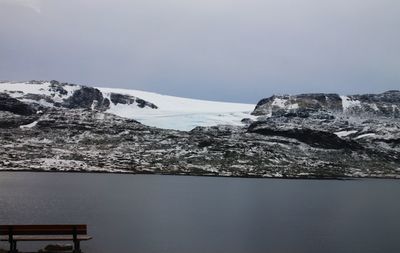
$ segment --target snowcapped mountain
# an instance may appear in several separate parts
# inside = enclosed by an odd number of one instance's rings
[[[26,83],[0,82],[0,162],[0,170],[77,171],[88,171],[226,176],[300,178],[337,178],[362,177],[400,178],[400,91],[390,91],[378,94],[343,96],[335,94],[304,94],[292,96],[273,96],[261,100],[250,115],[253,105],[213,102],[181,98],[140,91],[89,87],[52,81],[46,82],[31,81]],[[193,129],[189,131],[179,131],[174,129]]]
[[[134,119],[146,125],[167,129],[186,130],[190,130],[198,126],[231,125],[244,125],[241,121],[244,118],[255,118],[250,114],[256,105],[248,104],[218,102],[184,98],[163,95],[155,93],[135,90],[106,88],[98,87],[97,88],[65,83],[61,83],[57,81],[31,81],[29,82],[0,82],[0,91],[9,95],[13,98],[20,100],[21,102],[35,104],[37,108],[61,107],[68,108],[84,108],[103,111],[117,115],[126,118]]]

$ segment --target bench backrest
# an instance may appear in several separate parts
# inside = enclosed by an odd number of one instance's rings
[[[76,225],[0,225],[0,235],[11,235],[9,234],[16,235],[87,235],[87,225],[83,224],[78,224]]]

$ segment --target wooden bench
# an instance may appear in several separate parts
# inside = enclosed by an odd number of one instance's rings
[[[8,241],[10,244],[10,253],[13,253],[17,252],[17,242],[20,241],[73,241],[74,245],[74,253],[78,253],[81,252],[80,247],[80,241],[89,240],[92,238],[87,235],[87,226],[82,224],[77,225],[0,225],[0,241]]]

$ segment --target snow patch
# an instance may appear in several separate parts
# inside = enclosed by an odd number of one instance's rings
[[[98,101],[97,100],[93,100],[91,107],[91,110],[95,110],[96,106],[98,105]]]
[[[43,99],[41,99],[37,101],[38,100],[26,99],[20,99],[21,102],[30,103],[38,104],[45,107],[51,107],[55,106],[51,103],[50,103]]]
[[[340,96],[341,100],[342,98],[342,103],[343,111],[347,111],[350,108],[355,107],[359,107],[361,104],[361,102],[357,100],[354,100],[350,98],[347,96]]]
[[[375,111],[379,111],[379,109],[375,103],[371,104],[370,103],[370,107]]]
[[[299,107],[300,106],[296,103],[294,104],[290,104],[288,107],[288,109],[298,109]]]
[[[341,138],[358,132],[357,130],[351,130],[349,131],[343,131],[335,132],[334,134]]]
[[[392,110],[394,115],[398,109],[398,106],[396,105],[392,105]]]
[[[271,107],[273,107],[286,108],[286,104],[287,100],[286,99],[276,98],[275,98],[271,105],[273,106]]]
[[[363,134],[356,137],[355,139],[359,139],[369,137],[373,137],[377,135],[374,133],[366,133],[368,134]]]
[[[37,125],[38,121],[35,121],[31,123],[26,125],[21,125],[20,128],[23,129],[29,129],[35,127]]]
[[[289,99],[278,98],[274,98],[273,103],[272,101],[271,107],[277,107],[283,109],[289,109],[287,110],[297,109],[299,108],[299,104],[297,103],[293,103],[293,104],[289,102]]]

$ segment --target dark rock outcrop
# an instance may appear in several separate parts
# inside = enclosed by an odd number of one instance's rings
[[[67,108],[84,108],[89,109],[91,108],[103,110],[108,108],[104,108],[103,103],[104,98],[102,94],[98,89],[90,87],[82,87],[74,92],[72,96],[65,100],[66,101],[62,104]]]
[[[31,106],[16,99],[9,96],[9,95],[4,93],[0,93],[0,111],[7,111],[20,115],[31,115],[36,113],[36,110]]]
[[[121,104],[133,104],[137,103],[138,107],[143,108],[148,107],[153,109],[157,109],[158,108],[155,104],[151,103],[139,98],[132,96],[123,94],[111,93],[110,96],[111,101],[114,105]]]
[[[293,128],[284,130],[271,127],[265,122],[258,122],[251,125],[248,129],[249,133],[250,132],[256,133],[268,136],[280,136],[290,138],[292,138],[309,145],[312,147],[328,149],[359,149],[362,147],[355,142],[349,140],[345,140],[340,138],[333,133],[328,132],[319,130],[315,130],[307,128]]]

